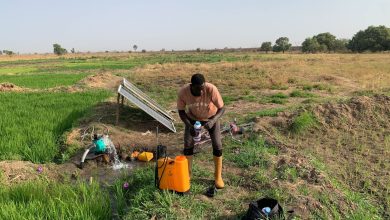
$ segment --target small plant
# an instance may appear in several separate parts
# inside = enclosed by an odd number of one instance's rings
[[[295,182],[297,180],[298,176],[298,170],[294,167],[290,167],[286,165],[282,165],[282,166],[278,168],[278,176],[279,178],[284,180],[288,180],[292,182]]]
[[[234,162],[237,166],[242,168],[246,168],[254,166],[258,166],[262,168],[266,168],[270,165],[269,156],[271,154],[277,154],[277,150],[275,147],[266,145],[265,140],[258,136],[254,135],[245,141],[242,146],[237,147],[233,144],[236,142],[228,143],[227,149],[229,147],[229,152],[226,156],[227,160]]]
[[[317,121],[315,117],[312,113],[306,112],[304,112],[295,118],[294,119],[290,127],[290,131],[296,134],[297,134],[301,133],[314,126],[317,124]]]
[[[311,85],[304,85],[303,88],[303,90],[309,91],[313,90],[314,87]]]
[[[294,91],[290,93],[290,97],[295,97],[306,98],[315,97],[315,95],[311,93],[298,90],[294,90]]]

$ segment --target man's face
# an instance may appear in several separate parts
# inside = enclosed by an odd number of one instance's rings
[[[195,85],[191,84],[191,87],[190,85],[192,95],[197,96],[201,96],[201,91],[202,91],[204,87],[204,83],[201,85]]]

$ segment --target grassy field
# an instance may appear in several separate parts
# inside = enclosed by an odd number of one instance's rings
[[[65,184],[54,183],[46,180],[39,180],[32,182],[27,182],[19,185],[8,187],[0,187],[0,203],[1,207],[0,216],[1,219],[84,219],[111,219],[111,214],[110,201],[107,192],[102,191],[101,187],[96,183],[89,185],[85,183]]]
[[[59,86],[69,86],[74,84],[87,76],[88,74],[81,73],[79,74],[65,74],[57,73],[55,74],[40,74],[18,75],[0,75],[0,83],[8,82],[16,85],[21,87],[38,89],[36,88],[51,88]]]
[[[0,121],[0,150],[0,159],[3,160],[11,159],[16,160],[27,160],[38,163],[50,162],[56,157],[61,155],[59,147],[59,139],[64,132],[70,129],[79,118],[85,116],[91,109],[94,105],[108,97],[111,93],[104,91],[94,91],[81,93],[73,93],[57,92],[53,93],[45,92],[23,93],[0,93],[0,98],[4,104],[0,105],[0,110],[2,114]]]
[[[0,160],[27,160],[35,163],[64,162],[74,153],[74,149],[65,147],[61,140],[81,123],[88,122],[113,124],[114,104],[115,95],[112,90],[116,85],[103,84],[98,91],[84,84],[85,77],[103,74],[109,77],[126,77],[169,110],[175,109],[176,93],[179,87],[188,82],[192,73],[201,72],[220,90],[226,105],[226,112],[222,119],[223,124],[236,118],[240,123],[254,122],[254,131],[238,142],[230,138],[224,138],[224,179],[227,187],[211,200],[202,194],[213,183],[213,166],[210,148],[206,147],[196,154],[190,195],[182,197],[174,194],[159,191],[154,188],[154,171],[152,165],[135,169],[134,174],[124,176],[113,183],[100,185],[76,184],[68,180],[22,183],[0,188],[1,218],[28,216],[29,219],[53,218],[98,219],[111,219],[111,213],[117,213],[121,219],[239,219],[247,210],[249,202],[267,196],[276,198],[286,210],[295,210],[295,219],[390,219],[390,179],[388,171],[390,167],[390,138],[389,130],[390,100],[386,98],[390,93],[390,54],[267,54],[247,52],[227,53],[127,53],[66,55],[62,58],[38,55],[24,58],[0,56],[0,82],[10,82],[22,88],[31,88],[35,91],[14,91],[0,92],[0,150]],[[117,128],[129,135],[141,136],[143,123],[130,119],[136,117],[137,112],[130,112],[129,119]],[[108,206],[109,195],[114,196],[115,206]],[[69,91],[48,91],[59,87],[67,87]],[[174,140],[182,138],[182,132],[169,137]],[[85,198],[87,194],[95,194],[95,201]],[[122,188],[125,182],[129,183],[129,189]],[[35,191],[44,191],[48,193],[37,195]],[[75,83],[81,91],[74,92]],[[182,125],[178,121],[177,128],[182,131]],[[180,143],[177,147],[177,155],[181,148]],[[49,206],[48,212],[40,211]],[[33,184],[36,190],[28,190]],[[24,212],[16,213],[20,208]],[[133,123],[132,127],[125,126]]]

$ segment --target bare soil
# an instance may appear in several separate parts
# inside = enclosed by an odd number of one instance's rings
[[[15,85],[11,83],[0,83],[0,92],[16,92],[14,91],[18,92],[26,90],[26,89],[23,88]]]

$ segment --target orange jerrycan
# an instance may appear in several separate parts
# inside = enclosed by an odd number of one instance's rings
[[[181,155],[180,156],[176,156],[175,160],[174,171],[174,190],[177,192],[182,193],[186,192],[190,190],[190,184],[188,166],[188,161],[186,157]]]
[[[168,157],[158,159],[157,166],[158,164],[157,171],[158,176],[157,181],[157,185],[159,189],[166,190],[172,190],[177,192],[182,193],[186,192],[190,190],[190,184],[188,168],[188,162],[185,156],[176,156],[175,160]]]
[[[157,166],[158,164],[158,174],[157,185],[159,189],[164,190],[173,190],[174,188],[173,176],[174,174],[174,160],[168,157],[164,158],[162,158],[158,159]]]

